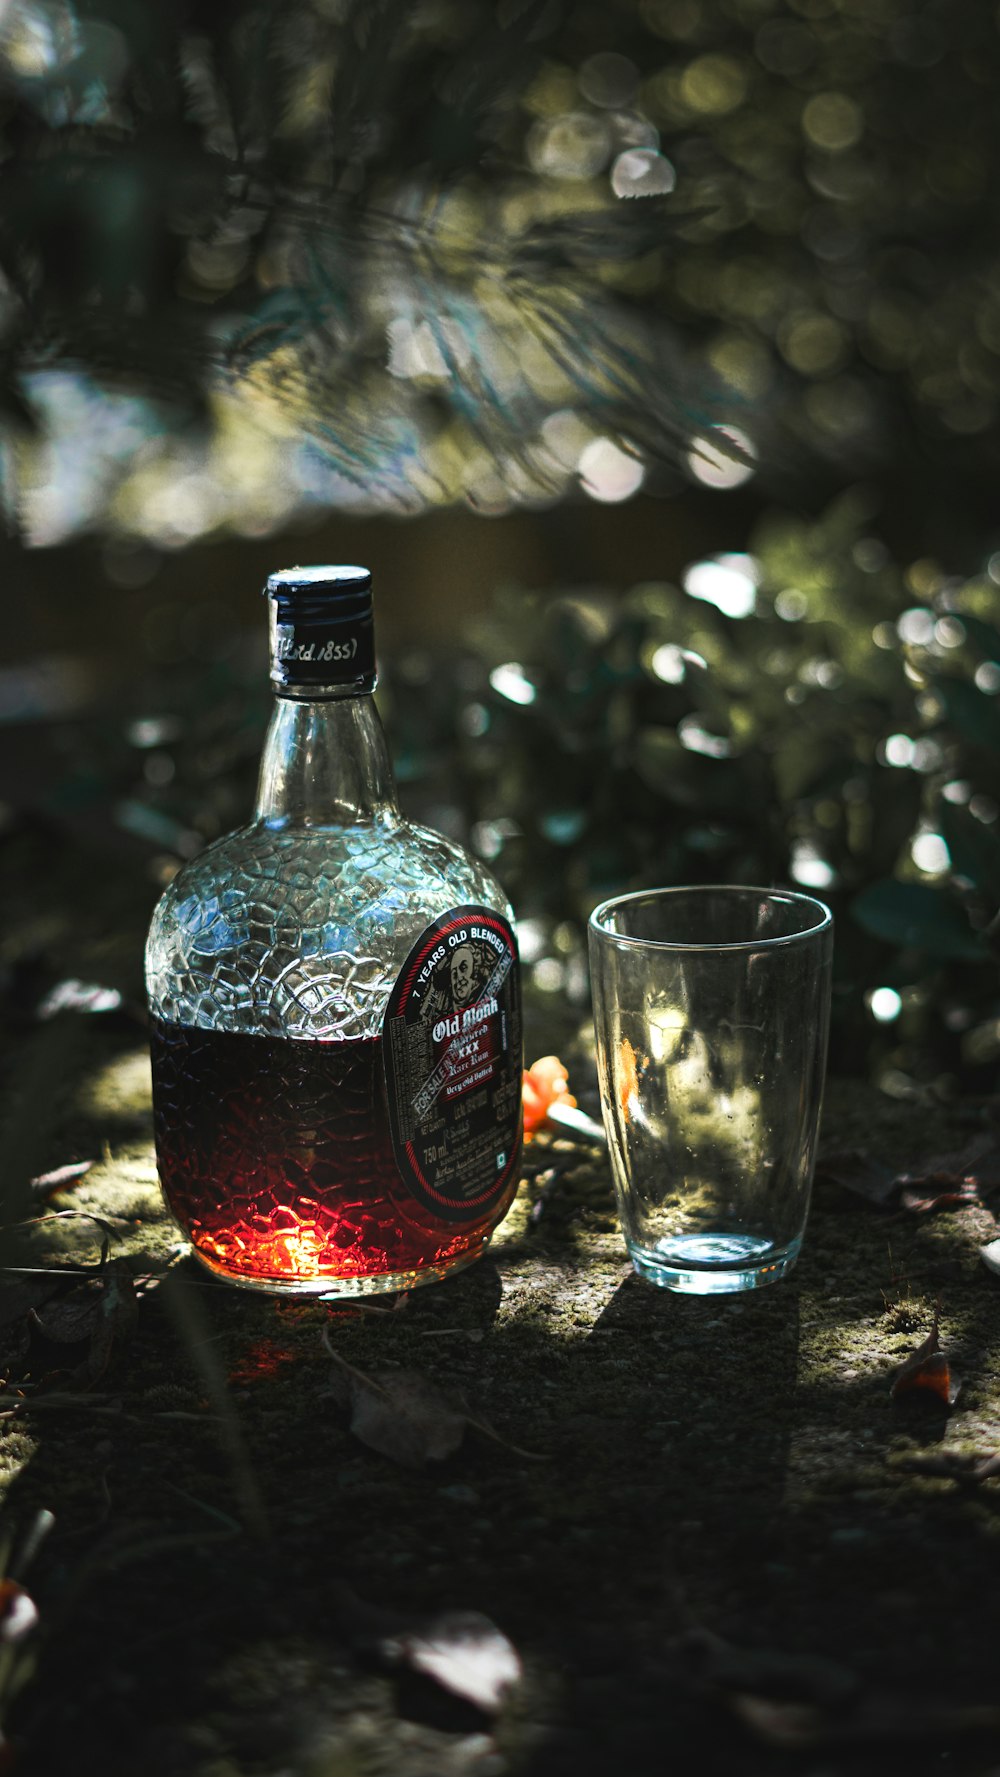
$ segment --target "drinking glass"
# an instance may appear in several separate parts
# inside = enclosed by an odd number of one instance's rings
[[[590,915],[589,936],[602,1107],[625,1243],[636,1272],[661,1287],[698,1295],[750,1290],[781,1279],[797,1260],[808,1210],[825,1071],[833,936],[832,915],[818,899],[797,892],[740,886],[654,889],[605,901]]]

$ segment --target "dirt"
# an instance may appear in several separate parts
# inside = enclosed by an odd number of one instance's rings
[[[57,1266],[93,1274],[103,1251],[124,1261],[139,1294],[135,1331],[115,1322],[106,1369],[85,1388],[76,1372],[88,1346],[59,1344],[33,1330],[23,1353],[23,1312],[5,1330],[9,1384],[0,1403],[0,1473],[7,1526],[21,1536],[41,1508],[56,1522],[25,1579],[41,1611],[40,1630],[17,1645],[25,1685],[4,1718],[24,1773],[72,1770],[184,1777],[582,1777],[590,1773],[741,1772],[995,1771],[1000,1763],[995,1667],[1000,1482],[920,1470],[929,1459],[985,1456],[1000,1448],[1000,1285],[977,1250],[997,1233],[991,1211],[977,1204],[926,1216],[876,1209],[835,1184],[819,1183],[801,1262],[782,1284],[733,1299],[693,1299],[655,1290],[632,1275],[622,1250],[604,1158],[543,1138],[531,1161],[568,1165],[553,1184],[530,1178],[485,1259],[450,1282],[415,1292],[390,1313],[282,1301],[221,1286],[184,1256],[155,1186],[143,1031],[126,1007],[112,1014],[73,1014],[16,1028],[5,1085],[8,1220],[69,1208],[86,1213],[5,1233],[6,1289]],[[358,1370],[417,1369],[463,1399],[501,1442],[470,1427],[454,1455],[419,1468],[401,1468],[352,1434],[322,1335]],[[494,1716],[384,1656],[371,1622],[413,1623],[451,1609],[482,1611],[517,1648],[524,1672]],[[893,1168],[960,1146],[982,1126],[982,1106],[895,1103],[856,1081],[830,1082],[826,1146],[864,1146]],[[929,1331],[939,1302],[942,1345],[964,1382],[956,1404],[889,1398],[893,1374]],[[96,1164],[45,1205],[25,1191],[28,1176],[82,1158]],[[586,1100],[592,1085],[583,1048],[574,1051],[573,1080]]]

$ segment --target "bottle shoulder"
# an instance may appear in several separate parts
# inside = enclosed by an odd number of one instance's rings
[[[397,818],[348,828],[286,829],[254,823],[213,843],[180,870],[154,909],[146,955],[148,989],[152,1013],[173,1022],[264,1033],[318,1037],[370,1035],[378,1029],[385,1003],[402,962],[427,926],[452,909],[473,904],[512,917],[504,891],[481,863],[445,836]]]
[[[359,916],[372,900],[396,902],[425,894],[435,901],[453,899],[457,890],[499,911],[509,910],[506,894],[491,872],[471,853],[439,832],[399,819],[341,828],[325,827],[290,829],[253,823],[212,842],[194,859],[182,866],[157,903],[153,922],[176,921],[201,928],[218,905],[247,911],[262,903],[275,912],[281,904],[294,903],[304,909],[335,900],[346,913]]]

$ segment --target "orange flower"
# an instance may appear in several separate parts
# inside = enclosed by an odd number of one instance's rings
[[[529,1069],[524,1070],[522,1095],[525,1141],[529,1141],[545,1123],[551,1106],[556,1101],[575,1107],[576,1101],[568,1089],[568,1072],[557,1056],[547,1056],[536,1060]]]

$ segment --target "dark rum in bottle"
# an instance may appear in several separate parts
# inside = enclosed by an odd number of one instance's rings
[[[275,709],[263,754],[257,808],[251,823],[212,845],[178,873],[155,910],[147,948],[157,1161],[167,1203],[201,1260],[238,1284],[281,1292],[342,1296],[407,1288],[444,1276],[479,1256],[517,1189],[520,1142],[521,1024],[516,946],[506,896],[480,863],[444,837],[405,821],[399,812],[381,724],[375,708],[370,576],[360,568],[288,569],[268,581]]]

